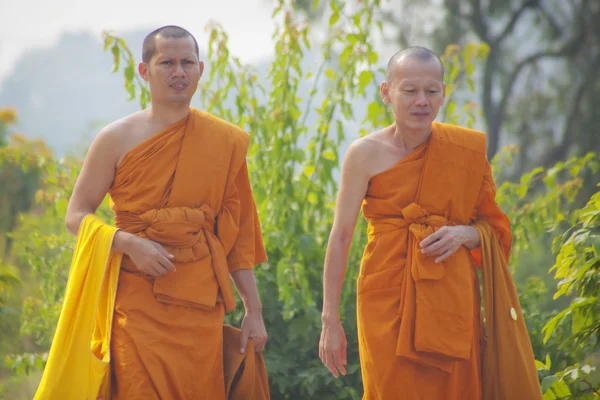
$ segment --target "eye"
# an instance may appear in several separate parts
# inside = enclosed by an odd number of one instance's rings
[[[440,92],[437,90],[431,90],[428,92],[434,94]]]
[[[416,90],[412,89],[409,90],[405,89],[404,91],[408,93],[412,93],[416,92]]]

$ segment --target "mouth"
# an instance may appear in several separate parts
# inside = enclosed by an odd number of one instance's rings
[[[418,118],[422,118],[426,117],[430,115],[430,112],[428,111],[418,111],[416,112],[412,112],[411,115]]]
[[[183,82],[177,82],[170,85],[169,86],[176,91],[180,92],[181,91],[185,90],[188,85],[187,83]]]

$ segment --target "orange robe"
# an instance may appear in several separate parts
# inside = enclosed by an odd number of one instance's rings
[[[123,257],[117,293],[111,342],[112,364],[112,400],[128,399],[226,399],[223,366],[223,329],[224,313],[235,309],[235,301],[229,273],[239,269],[249,269],[266,260],[260,227],[249,181],[246,163],[249,136],[237,127],[204,112],[192,108],[188,117],[146,140],[127,153],[117,170],[115,181],[109,192],[114,205],[115,221],[118,228],[159,243],[174,256],[175,271],[155,279],[140,272],[128,257]]]
[[[357,312],[359,348],[365,400],[405,399],[410,400],[462,400],[481,399],[481,322],[479,285],[476,269],[480,255],[476,250],[473,254],[463,247],[447,260],[439,264],[420,253],[419,242],[444,225],[466,225],[481,220],[487,221],[494,229],[508,260],[512,237],[508,219],[495,203],[495,186],[486,154],[485,135],[476,131],[434,122],[430,139],[397,164],[371,179],[363,205],[363,213],[369,224],[368,239],[362,261],[357,290]]]

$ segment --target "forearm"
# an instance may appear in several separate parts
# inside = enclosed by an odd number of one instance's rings
[[[262,313],[262,305],[259,296],[253,269],[240,269],[231,273],[231,276],[243,302],[247,314],[248,313]]]
[[[330,238],[326,252],[323,283],[323,303],[322,318],[324,322],[338,322],[340,318],[339,311],[339,304],[341,292],[347,267],[348,253],[351,241],[333,233]]]

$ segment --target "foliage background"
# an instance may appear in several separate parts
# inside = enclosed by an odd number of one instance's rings
[[[203,108],[246,129],[252,136],[249,160],[251,178],[270,260],[256,269],[269,338],[265,354],[273,399],[359,399],[362,393],[356,339],[355,286],[366,233],[362,216],[358,220],[340,307],[348,341],[348,375],[336,381],[318,360],[323,259],[331,223],[344,142],[391,123],[391,115],[377,96],[387,58],[377,52],[373,43],[387,32],[390,23],[385,1],[367,0],[353,3],[333,0],[309,4],[278,1],[272,17],[279,22],[272,39],[277,53],[264,78],[228,51],[228,35],[217,22],[205,27],[210,41],[206,72],[198,94]],[[594,138],[579,131],[594,126],[577,120],[566,126],[570,137],[584,137],[592,144],[563,150],[545,149],[537,159],[539,167],[531,165],[529,141],[502,148],[493,139],[489,149],[498,185],[497,201],[509,216],[515,237],[511,264],[535,352],[545,399],[598,399],[600,382],[596,372],[599,323],[600,266],[598,164]],[[64,215],[83,155],[56,158],[42,141],[28,140],[13,129],[19,114],[13,108],[0,109],[0,234],[0,329],[0,353],[6,365],[0,372],[0,399],[32,398],[56,325],[75,241],[64,229]],[[487,91],[476,91],[496,69],[507,75],[494,52],[503,47],[498,37],[460,33],[440,49],[446,68],[448,98],[439,120],[474,127],[483,120],[493,136],[499,135],[496,106]],[[123,75],[125,95],[145,108],[150,96],[136,73],[136,60],[126,41],[108,32],[104,35],[105,51],[114,61],[112,72]],[[326,40],[316,41],[310,30],[322,18]],[[581,95],[594,100],[598,82],[588,81]],[[321,54],[318,65],[307,66],[302,63],[308,52]],[[507,21],[508,36],[524,11],[516,12]],[[98,212],[108,223],[113,220],[105,201]],[[239,307],[226,321],[239,325],[243,311]],[[464,10],[477,30],[476,8]],[[520,117],[500,120],[514,131]],[[368,99],[366,110],[356,110],[353,104],[360,99]],[[349,132],[350,123],[360,123],[360,132]],[[504,19],[510,10],[497,10],[497,18]],[[566,115],[585,113],[583,108]],[[503,107],[517,107],[507,100]]]

